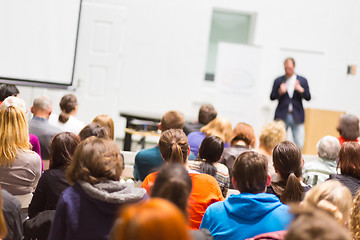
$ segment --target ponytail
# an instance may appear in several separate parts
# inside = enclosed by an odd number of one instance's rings
[[[183,153],[181,148],[177,143],[173,143],[171,147],[171,153],[170,158],[168,162],[173,164],[177,163],[184,164],[183,159]]]
[[[222,155],[224,147],[224,143],[219,137],[215,136],[209,136],[205,137],[200,146],[199,151],[199,156],[198,160],[203,161],[200,165],[199,172],[208,174],[212,176],[216,176],[217,170],[213,163],[215,163],[219,161]]]
[[[282,194],[281,193],[280,201],[286,204],[292,202],[300,202],[302,199],[304,191],[303,187],[298,179],[294,173],[295,172],[291,172],[288,177],[287,180],[285,187]]]
[[[217,173],[217,169],[216,168],[213,164],[206,161],[206,159],[201,160],[203,161],[200,165],[199,172],[201,173],[205,173],[215,177],[216,173]]]
[[[59,116],[58,121],[62,123],[66,123],[69,119],[70,115],[69,114],[64,112],[63,110]]]

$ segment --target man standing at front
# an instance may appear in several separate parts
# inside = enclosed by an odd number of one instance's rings
[[[295,144],[299,146],[302,150],[304,143],[305,138],[304,121],[304,109],[302,103],[303,98],[308,101],[312,98],[311,97],[307,80],[303,77],[295,74],[294,70],[295,66],[295,62],[293,58],[287,58],[284,62],[285,75],[275,79],[270,98],[272,100],[278,99],[278,105],[275,112],[275,120],[280,119],[284,121],[286,125],[286,129],[291,128]]]

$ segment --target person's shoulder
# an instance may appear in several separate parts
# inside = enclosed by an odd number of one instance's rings
[[[283,75],[278,77],[273,81],[276,83],[284,81],[285,77],[285,75]]]
[[[136,158],[141,158],[146,157],[150,155],[160,155],[161,158],[161,154],[158,146],[155,146],[155,147],[147,149],[143,149],[138,152],[135,157]]]
[[[307,81],[307,80],[304,76],[298,75],[296,75],[297,79],[300,81]]]
[[[218,186],[218,183],[216,179],[212,176],[207,174],[195,173],[189,173],[190,176],[194,184],[195,183],[209,184],[209,186]]]

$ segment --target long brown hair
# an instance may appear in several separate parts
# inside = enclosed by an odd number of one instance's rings
[[[69,120],[70,114],[73,110],[75,110],[78,104],[77,101],[76,96],[72,94],[65,94],[61,99],[59,104],[62,112],[60,114],[58,119],[60,123],[65,123]]]
[[[338,168],[340,168],[341,172],[341,174],[348,175],[356,178],[360,178],[360,147],[359,143],[355,142],[344,142],[341,148],[340,147],[339,157]]]
[[[3,204],[2,197],[1,186],[0,189],[0,238],[3,239],[6,237],[8,232],[5,219],[4,216],[2,208]]]
[[[170,129],[163,132],[160,137],[159,143],[159,147],[161,154],[164,159],[165,162],[170,163],[176,163],[185,164],[188,155],[189,147],[186,135],[185,134],[182,130],[178,129]]]
[[[301,152],[300,148],[296,146],[293,142],[287,141],[283,141],[274,148],[273,153],[273,161],[275,170],[278,172],[281,178],[281,181],[277,183],[272,183],[272,186],[276,194],[280,196],[280,200],[284,203],[295,202],[300,202],[303,196],[304,191],[302,186],[298,178],[300,178],[302,174],[302,168],[303,164]]]

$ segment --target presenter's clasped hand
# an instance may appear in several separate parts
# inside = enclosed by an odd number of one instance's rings
[[[287,91],[287,87],[285,83],[282,83],[279,88],[278,92],[280,96],[286,93]]]
[[[301,85],[299,81],[300,80],[296,80],[295,86],[295,90],[299,92],[301,95],[304,91],[304,89]]]

